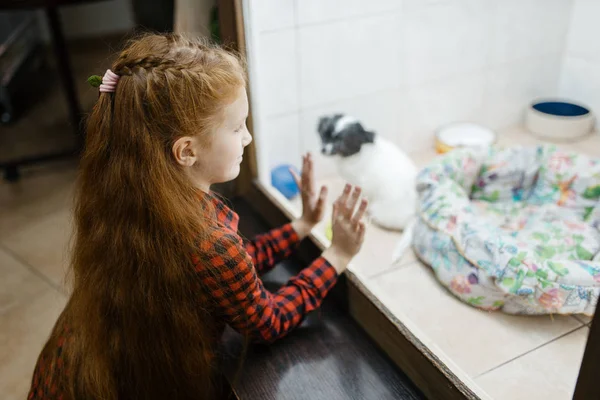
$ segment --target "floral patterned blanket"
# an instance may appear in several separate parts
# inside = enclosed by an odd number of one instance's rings
[[[592,159],[582,155],[562,152],[551,145],[531,148],[511,148],[459,149],[446,154],[421,171],[416,182],[420,200],[418,207],[419,219],[414,233],[413,246],[418,256],[431,266],[439,281],[464,302],[486,310],[499,310],[514,314],[580,313],[593,315],[600,291],[600,159]]]

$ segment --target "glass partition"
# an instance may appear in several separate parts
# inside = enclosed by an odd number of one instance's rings
[[[474,150],[476,165],[460,164],[455,173],[476,173],[461,194],[477,216],[497,232],[519,239],[519,249],[533,248],[532,259],[547,259],[544,268],[529,265],[519,252],[512,258],[490,252],[485,233],[480,233],[482,250],[497,268],[508,266],[501,277],[467,256],[474,253],[455,241],[451,228],[429,226],[425,233],[423,191],[417,202],[422,227],[415,230],[413,240],[422,250],[410,249],[393,258],[403,231],[385,228],[371,219],[364,248],[349,268],[370,291],[407,326],[411,326],[442,362],[482,397],[564,399],[572,397],[589,330],[590,317],[598,297],[600,268],[597,228],[593,225],[600,189],[593,184],[600,176],[594,157],[600,159],[600,141],[593,116],[600,108],[600,44],[600,26],[593,17],[600,14],[600,2],[577,0],[379,0],[365,1],[305,0],[245,0],[244,11],[252,109],[260,184],[273,196],[278,206],[294,217],[301,212],[286,170],[290,165],[299,169],[302,154],[312,152],[319,182],[328,186],[331,203],[348,179],[361,179],[375,196],[386,196],[395,184],[406,185],[404,163],[397,161],[406,155],[418,169],[420,181],[436,169],[423,170],[458,152],[444,152],[460,145],[485,144],[491,132],[497,151]],[[525,189],[509,199],[493,194],[487,197],[473,192],[480,181],[493,187],[490,168],[505,172],[532,178],[528,185],[511,187]],[[561,224],[576,224],[561,231],[564,236],[562,251],[552,244],[553,224],[543,222],[536,234],[533,219],[542,218],[545,208]],[[315,241],[324,248],[329,244],[328,219],[313,231]],[[548,179],[548,199],[527,197]],[[536,153],[519,150],[542,144],[556,144],[558,149],[545,148]],[[568,269],[574,264],[587,271],[571,271],[573,280],[561,266]],[[411,207],[410,201],[399,198],[397,208]],[[510,276],[517,264],[530,266]],[[320,127],[319,123],[331,123],[330,133]],[[375,158],[382,167],[369,169]],[[459,271],[459,264],[476,272]],[[458,224],[469,222],[458,214]],[[540,315],[512,315],[516,312]]]

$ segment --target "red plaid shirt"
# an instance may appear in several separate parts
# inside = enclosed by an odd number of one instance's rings
[[[221,334],[226,323],[239,332],[256,341],[271,342],[284,336],[300,323],[306,314],[318,307],[328,292],[338,280],[336,270],[321,256],[275,293],[266,290],[256,274],[269,271],[281,260],[290,256],[300,239],[290,224],[258,236],[251,240],[244,242],[237,233],[239,216],[212,194],[210,198],[216,212],[216,218],[208,239],[199,244],[199,253],[194,259],[195,268],[208,293],[203,294],[213,305],[213,315],[217,324],[215,333]],[[56,367],[52,368],[44,362],[44,357],[40,357],[34,371],[31,388],[28,399],[62,399],[63,395],[57,392],[56,387],[48,387],[47,372],[52,371],[56,374],[64,373],[62,358],[59,356]],[[56,351],[60,356],[63,345],[68,345],[68,338],[61,337],[57,345]]]
[[[214,195],[211,199],[216,211],[218,224],[211,232],[210,239],[200,244],[200,256],[195,259],[196,268],[202,280],[209,290],[212,298],[216,301],[215,317],[223,323],[228,323],[231,327],[257,341],[271,342],[284,336],[300,323],[306,314],[319,307],[325,296],[337,281],[337,273],[331,264],[321,257],[288,281],[286,285],[273,293],[266,290],[256,274],[269,271],[281,260],[291,255],[299,242],[299,238],[290,223],[259,236],[252,240],[244,242],[237,233],[239,216]]]

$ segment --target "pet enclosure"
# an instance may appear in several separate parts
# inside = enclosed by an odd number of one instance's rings
[[[274,185],[273,175],[290,165],[299,168],[301,155],[306,152],[314,154],[318,182],[328,185],[330,203],[344,186],[332,159],[322,155],[316,124],[321,116],[342,112],[357,118],[364,127],[400,147],[421,169],[437,157],[434,147],[435,132],[450,122],[471,121],[496,131],[498,146],[530,146],[546,142],[531,134],[524,125],[527,107],[540,99],[568,99],[600,114],[600,47],[594,39],[600,32],[591,15],[600,14],[600,3],[584,0],[479,1],[475,0],[399,0],[353,1],[317,0],[241,0],[229,2],[231,33],[248,60],[251,115],[249,125],[255,140],[240,181],[261,193],[271,207],[279,209],[290,218],[300,215],[300,200],[286,197],[284,173]],[[409,250],[396,265],[390,259],[401,234],[369,225],[364,247],[347,271],[350,310],[361,325],[430,398],[571,399],[577,385],[577,398],[590,398],[592,352],[598,352],[600,322],[591,328],[592,317],[581,315],[515,316],[497,312],[484,312],[458,301],[436,281],[430,269]],[[579,139],[557,144],[567,150],[600,158],[600,138],[596,132]],[[320,249],[329,246],[326,221],[314,229],[311,239]],[[588,335],[592,338],[586,352]]]

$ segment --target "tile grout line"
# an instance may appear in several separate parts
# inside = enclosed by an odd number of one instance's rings
[[[372,275],[366,276],[368,280],[378,278],[389,273],[398,271],[399,269],[410,266],[410,265],[418,263],[418,260],[412,260],[408,261],[407,259],[407,261],[396,266],[392,268],[381,271],[376,273]]]
[[[338,105],[341,103],[349,101],[354,101],[364,97],[373,96],[380,94],[383,92],[390,92],[402,89],[402,85],[397,87],[392,86],[386,88],[370,91],[328,101],[307,106],[303,106],[299,104],[298,108],[275,113],[266,113],[265,118],[277,118],[290,116],[296,113],[301,114],[304,112],[309,112]]]
[[[548,53],[535,56],[525,57],[501,63],[490,67],[488,66],[477,68],[443,77],[425,81],[416,85],[402,84],[394,85],[370,91],[366,91],[362,93],[354,94],[350,96],[338,98],[324,102],[303,106],[300,99],[297,108],[274,113],[266,113],[265,118],[280,118],[303,113],[333,106],[344,102],[357,100],[364,97],[373,96],[385,92],[403,90],[407,92],[413,90],[419,90],[423,87],[439,84],[457,79],[462,79],[471,76],[475,73],[484,73],[489,72],[495,69],[508,67],[515,63],[520,65],[525,61],[536,59],[540,57],[549,56],[556,53]],[[300,79],[296,77],[298,84]],[[301,97],[299,93],[297,97]]]
[[[587,325],[591,323],[591,320],[587,321],[587,323],[584,319],[580,319],[580,314],[574,314],[573,317],[574,318],[579,322],[585,325]]]
[[[66,293],[62,290],[60,286],[55,283],[49,278],[38,270],[33,266],[10,249],[1,243],[0,244],[0,249],[7,253],[21,264],[32,273],[46,283],[53,289],[57,291],[62,295],[66,296]]]
[[[299,32],[298,11],[298,2],[295,0],[293,2],[293,14],[294,26],[293,24],[294,42],[295,72],[296,100],[297,103],[295,109],[289,115],[296,115],[298,119],[298,134],[297,132],[298,145],[301,150],[302,155],[306,150],[306,141],[301,131],[300,126],[301,126],[300,119],[302,112],[301,106],[303,95],[301,84],[302,73],[301,68],[301,53],[300,49],[301,45]],[[268,114],[265,118],[269,118]]]
[[[488,370],[473,377],[473,379],[477,379],[502,367],[505,365],[510,363],[539,349],[573,333],[588,326],[583,324],[582,325],[567,332],[561,335],[556,337],[553,339],[519,355],[508,360],[496,366],[495,366]]]
[[[291,29],[299,29],[324,26],[333,24],[337,24],[347,22],[354,22],[360,20],[365,20],[387,16],[393,13],[404,15],[403,7],[399,6],[393,7],[387,10],[376,11],[364,14],[354,14],[339,18],[335,18],[324,20],[300,23],[298,20],[297,9],[297,2],[294,0],[294,9],[295,13],[293,26],[285,26],[260,30],[259,33],[275,33]]]

